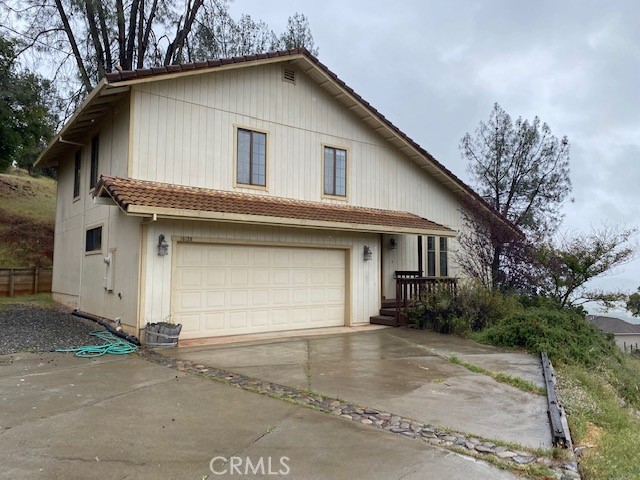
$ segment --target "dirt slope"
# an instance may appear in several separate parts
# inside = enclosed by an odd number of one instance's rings
[[[56,200],[56,181],[46,177],[33,178],[25,170],[11,169],[7,174],[0,174],[0,268],[50,267],[52,265]]]

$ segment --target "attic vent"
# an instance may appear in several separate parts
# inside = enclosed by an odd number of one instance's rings
[[[289,82],[291,83],[295,83],[295,71],[289,68],[283,68],[283,81]]]

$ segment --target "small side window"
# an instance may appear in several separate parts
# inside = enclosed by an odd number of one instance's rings
[[[88,253],[101,252],[102,248],[102,226],[86,230],[86,235],[85,252]]]
[[[81,168],[81,152],[79,149],[75,154],[74,177],[73,193],[73,197],[76,198],[80,195],[80,184],[81,174],[80,176]]]

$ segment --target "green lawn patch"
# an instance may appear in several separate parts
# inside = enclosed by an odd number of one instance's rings
[[[33,306],[50,309],[56,308],[60,305],[53,301],[50,293],[43,293],[41,294],[20,296],[14,297],[0,297],[0,311],[15,306]]]

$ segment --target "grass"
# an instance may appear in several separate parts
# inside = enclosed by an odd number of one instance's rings
[[[14,297],[0,297],[0,311],[15,306],[34,306],[42,308],[51,309],[55,308],[59,305],[53,301],[50,293],[43,293],[41,294],[20,296]]]
[[[557,372],[559,396],[568,413],[568,421],[575,446],[583,446],[583,456],[580,460],[580,469],[584,480],[627,480],[640,478],[640,376],[640,359],[623,355],[616,346],[611,336],[597,330],[587,323],[577,311],[530,307],[524,311],[507,316],[492,326],[474,335],[477,340],[509,348],[523,348],[535,355],[545,350],[549,355]]]
[[[614,387],[606,380],[608,373],[575,365],[571,366],[566,365],[557,369],[559,382],[558,388],[564,405],[568,413],[568,419],[573,438],[574,444],[584,446],[584,454],[580,462],[580,468],[585,480],[628,480],[640,478],[640,414],[632,406],[628,406],[620,397]],[[629,367],[640,375],[640,360],[629,358]]]
[[[507,384],[526,392],[533,393],[539,395],[546,395],[546,389],[528,380],[506,374],[502,372],[495,372],[467,362],[462,361],[455,356],[450,356],[450,362],[462,366],[472,372],[482,374],[488,376],[501,383]]]
[[[10,268],[47,267],[51,266],[53,251],[53,242],[56,202],[56,181],[47,177],[32,177],[26,171],[19,169],[10,169],[9,173],[0,175],[0,268]]]

